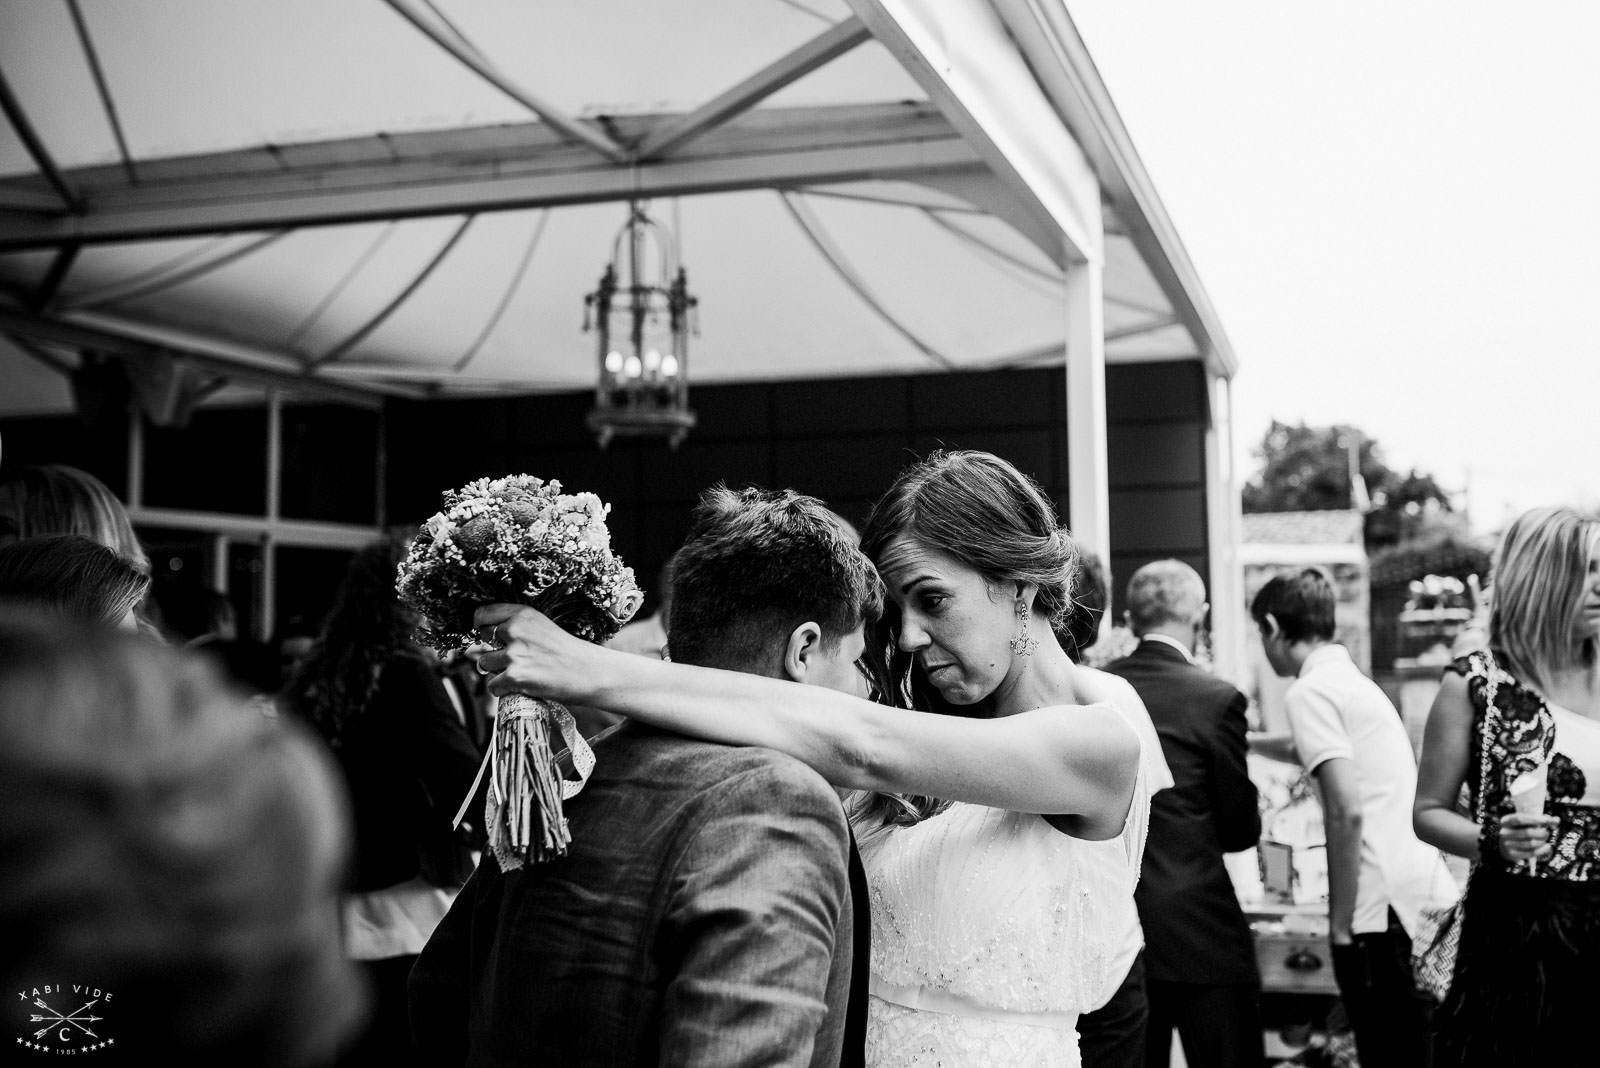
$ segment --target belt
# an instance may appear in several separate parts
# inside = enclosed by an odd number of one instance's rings
[[[915,1010],[1076,1032],[1078,1013],[1063,1011],[1026,1012],[1005,1010],[983,1004],[968,997],[924,986],[905,986],[887,983],[872,975],[869,981],[869,990],[872,995],[886,1002]]]

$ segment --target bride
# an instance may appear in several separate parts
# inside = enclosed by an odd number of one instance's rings
[[[1125,944],[1149,810],[1140,740],[1099,680],[1076,670],[1052,633],[1068,606],[1076,550],[1041,490],[1006,461],[985,452],[937,453],[902,472],[867,518],[861,543],[888,588],[889,687],[904,707],[885,706],[826,689],[616,653],[572,638],[531,608],[495,604],[478,610],[477,626],[505,647],[484,657],[482,669],[499,673],[490,688],[600,707],[670,730],[715,741],[775,748],[808,763],[836,786],[865,791],[854,811],[872,901],[872,976],[866,1053],[868,1065],[1078,1065],[1076,1018],[1109,999],[1139,947]]]

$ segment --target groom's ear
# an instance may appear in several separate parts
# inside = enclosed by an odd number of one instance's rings
[[[819,652],[822,640],[822,631],[819,624],[813,621],[807,621],[794,628],[787,640],[784,652],[782,667],[785,676],[792,681],[804,683],[811,658]]]

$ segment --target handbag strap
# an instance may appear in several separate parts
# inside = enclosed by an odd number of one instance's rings
[[[1498,669],[1493,660],[1485,656],[1485,712],[1479,735],[1480,751],[1478,789],[1471,805],[1473,822],[1481,825],[1486,806],[1486,793],[1491,770],[1490,743],[1493,733],[1492,719],[1497,715],[1496,699],[1499,681]],[[1430,882],[1430,896],[1436,890],[1439,873],[1446,866],[1441,863],[1436,866]],[[1441,849],[1438,856],[1442,862],[1448,855]]]
[[[1493,721],[1498,712],[1496,702],[1499,680],[1499,671],[1492,658],[1486,658],[1485,684],[1484,689],[1485,709],[1483,722],[1480,731],[1480,753],[1478,786],[1473,807],[1473,822],[1481,824],[1486,813],[1488,785],[1491,767],[1490,746],[1493,735]]]

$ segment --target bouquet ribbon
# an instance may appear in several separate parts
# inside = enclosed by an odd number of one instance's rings
[[[582,791],[597,762],[592,749],[582,736],[570,711],[558,703],[534,699],[522,694],[512,694],[502,699],[497,711],[494,736],[472,784],[452,823],[459,828],[486,773],[491,777],[486,813],[491,848],[504,871],[519,868],[531,852],[536,860],[563,854],[570,839],[559,803],[552,795],[542,811],[557,822],[545,821],[539,841],[533,841],[530,814],[525,808],[529,789],[569,799]],[[568,779],[558,773],[559,752],[543,767],[529,767],[530,740],[558,732],[569,753],[577,779]],[[548,743],[538,748],[549,753]]]

